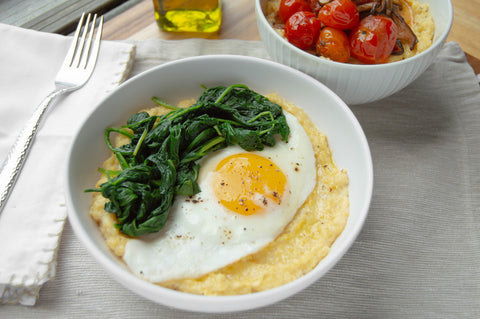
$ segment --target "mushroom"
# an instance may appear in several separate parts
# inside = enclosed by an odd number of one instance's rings
[[[358,9],[359,13],[365,12],[369,12],[371,13],[375,11],[375,10],[378,6],[380,2],[381,1],[359,1],[355,2],[357,6],[357,11]]]
[[[390,17],[391,17],[393,9],[393,4],[392,0],[383,0],[382,2],[385,10],[385,14]]]
[[[352,0],[357,7],[357,8],[359,12],[364,12],[369,11],[373,13],[374,10],[379,6],[382,1],[380,0]]]
[[[397,25],[398,29],[397,39],[401,41],[400,42],[409,46],[410,50],[413,50],[418,42],[418,40],[416,36],[410,27],[405,21],[402,16],[398,13],[398,8],[396,7],[395,6],[392,12],[392,16],[391,16],[395,24]]]

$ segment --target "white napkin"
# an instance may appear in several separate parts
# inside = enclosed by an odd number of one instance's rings
[[[98,60],[95,71],[87,84],[79,90],[59,98],[52,104],[46,118],[42,124],[17,183],[0,217],[0,303],[19,303],[25,305],[34,305],[43,284],[55,275],[57,250],[66,217],[66,210],[62,188],[64,175],[63,169],[67,151],[73,135],[95,104],[127,77],[134,59],[135,45],[117,42],[102,41]],[[0,48],[0,163],[4,161],[9,150],[23,126],[35,108],[54,87],[54,79],[65,56],[72,38],[58,35],[39,32],[0,24],[0,37],[2,41]]]

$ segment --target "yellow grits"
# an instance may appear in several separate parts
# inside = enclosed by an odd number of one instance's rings
[[[172,289],[195,294],[210,295],[237,295],[267,290],[285,284],[298,278],[312,270],[329,252],[331,246],[344,229],[349,215],[348,175],[346,171],[338,169],[333,161],[326,136],[318,130],[305,113],[299,108],[282,100],[277,94],[271,94],[266,97],[283,107],[283,109],[295,115],[306,131],[312,143],[315,152],[317,183],[314,190],[292,220],[281,234],[271,243],[256,253],[245,257],[230,265],[197,278],[173,280],[156,284]],[[119,257],[123,256],[126,242],[130,239],[115,228],[115,215],[104,211],[103,207],[106,201],[99,193],[93,193],[93,198],[90,215],[98,224],[110,249]],[[119,164],[113,155],[104,164],[105,169],[119,169]],[[158,115],[167,112],[162,107],[147,110],[149,113]],[[104,176],[98,182],[97,186],[106,181]],[[191,101],[186,101],[183,106],[191,105]],[[122,144],[127,141],[123,138],[117,144]]]
[[[388,61],[388,63],[406,59],[426,50],[432,45],[435,31],[435,26],[433,18],[429,10],[428,4],[421,3],[415,0],[398,0],[402,6],[401,15],[413,31],[417,38],[418,42],[413,50],[409,49],[408,45],[404,45],[404,53],[401,55],[391,55]],[[281,36],[285,38],[284,33],[284,26],[277,14],[278,12],[281,0],[268,0],[265,15],[267,20],[277,33]],[[360,62],[352,58],[347,62],[358,64]],[[313,54],[315,52],[309,52]]]

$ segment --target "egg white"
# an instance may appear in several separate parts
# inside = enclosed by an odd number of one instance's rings
[[[201,166],[198,182],[202,192],[193,197],[177,196],[166,224],[160,232],[127,241],[123,258],[132,272],[152,282],[160,282],[174,279],[195,278],[228,265],[243,257],[256,252],[272,241],[280,234],[296,213],[316,185],[316,173],[314,152],[308,135],[294,116],[285,111],[286,119],[291,131],[288,143],[279,140],[274,147],[267,147],[262,151],[255,153],[267,158],[276,164],[287,177],[287,185],[280,205],[269,205],[266,212],[247,216],[232,212],[219,203],[211,186],[217,164],[224,158],[236,153],[246,153],[239,146],[231,146],[208,155],[201,160]]]

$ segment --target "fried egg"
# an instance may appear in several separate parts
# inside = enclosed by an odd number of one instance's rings
[[[292,219],[316,185],[316,173],[314,151],[308,135],[294,116],[285,112],[290,131],[288,143],[278,140],[274,147],[266,147],[263,151],[247,152],[238,146],[231,146],[208,155],[199,161],[201,166],[198,181],[201,192],[191,197],[177,195],[165,226],[160,232],[129,240],[125,247],[124,260],[133,273],[152,282],[161,282],[174,279],[195,278],[221,268],[258,251],[276,239]]]

